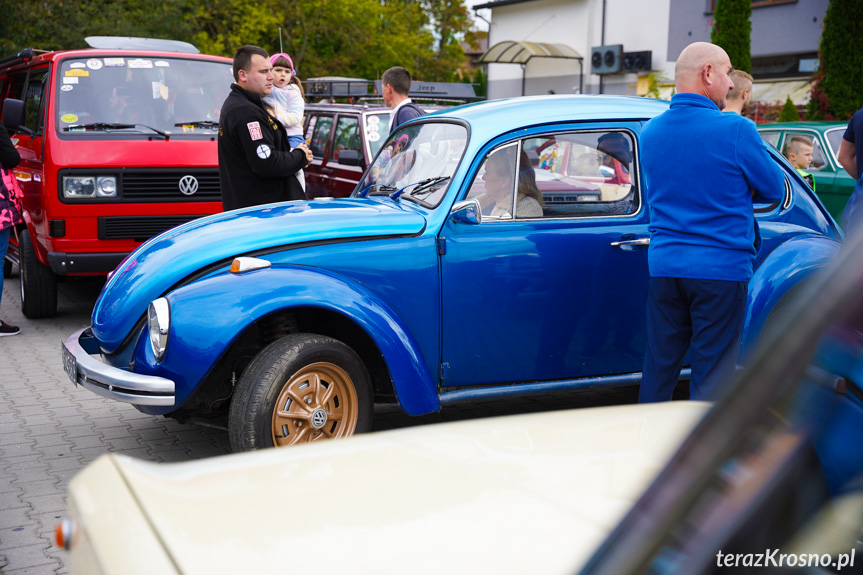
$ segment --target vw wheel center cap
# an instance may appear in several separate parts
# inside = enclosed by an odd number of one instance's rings
[[[321,429],[325,424],[327,420],[327,414],[325,410],[321,408],[317,408],[312,412],[310,420],[311,425],[316,429]]]

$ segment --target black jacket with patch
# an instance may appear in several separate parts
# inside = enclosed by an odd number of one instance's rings
[[[265,109],[259,95],[250,92],[234,83],[221,109],[218,144],[218,157],[222,203],[225,210],[282,201],[306,199],[301,185],[294,174],[308,164],[303,150],[291,150],[285,130]]]

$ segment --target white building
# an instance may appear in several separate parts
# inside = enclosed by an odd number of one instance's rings
[[[495,63],[488,65],[488,95],[490,99],[523,95],[581,92],[636,95],[639,76],[645,81],[651,72],[661,80],[672,82],[675,60],[684,47],[693,41],[709,41],[715,0],[499,0],[473,6],[475,10],[489,9],[491,13],[489,32],[489,51],[502,42],[561,44],[575,50],[584,60],[533,57],[523,65]],[[817,48],[828,0],[754,0],[752,4],[752,73],[756,80],[756,100],[760,93],[769,94],[771,100],[782,99],[791,92],[800,104],[809,97],[805,88],[794,93],[794,87],[805,85],[817,62]],[[635,73],[591,74],[591,57],[593,47],[622,45],[624,53],[650,52],[651,62],[649,69]]]

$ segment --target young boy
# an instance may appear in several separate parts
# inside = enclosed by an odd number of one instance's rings
[[[804,170],[810,167],[814,147],[811,139],[803,136],[795,136],[789,142],[786,147],[786,156],[789,162],[796,168],[798,172],[807,182],[814,191],[815,188],[814,177],[809,173]]]

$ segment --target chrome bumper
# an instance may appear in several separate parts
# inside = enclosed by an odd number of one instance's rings
[[[168,379],[156,376],[141,375],[111,366],[97,359],[93,355],[99,354],[98,343],[88,327],[72,334],[61,346],[63,366],[73,383],[101,396],[115,400],[138,405],[159,406],[173,406],[175,401],[175,383]]]

